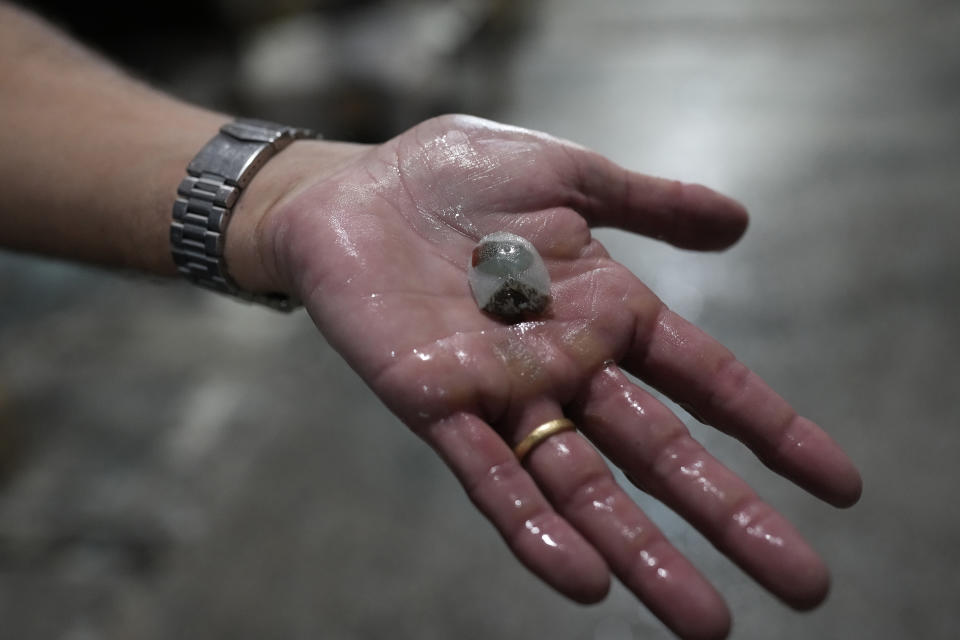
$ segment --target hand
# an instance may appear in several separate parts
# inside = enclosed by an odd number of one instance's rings
[[[556,589],[578,602],[594,602],[606,596],[611,571],[679,636],[693,638],[724,636],[730,616],[719,594],[673,546],[616,483],[595,445],[640,487],[678,512],[767,589],[798,609],[814,606],[826,596],[827,568],[790,524],[691,438],[680,419],[623,374],[628,371],[685,406],[705,422],[742,440],[770,467],[830,503],[843,507],[857,501],[861,481],[853,465],[825,433],[797,413],[726,349],[675,314],[591,237],[590,226],[611,226],[659,238],[681,247],[706,250],[726,248],[741,236],[748,220],[742,206],[705,188],[629,173],[594,153],[548,136],[466,117],[434,118],[376,148],[350,147],[333,175],[305,175],[260,223],[266,265],[285,288],[298,294],[320,330],[395,414],[440,454],[522,563]],[[471,295],[465,270],[478,237],[503,229],[527,237],[543,255],[552,279],[552,306],[543,318],[509,325],[479,311]],[[511,448],[538,425],[562,415],[573,419],[581,431],[560,433],[541,443],[520,465]]]

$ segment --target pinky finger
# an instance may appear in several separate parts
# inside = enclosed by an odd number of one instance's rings
[[[557,591],[578,602],[592,603],[604,599],[611,583],[609,569],[600,554],[562,517],[555,511],[498,433],[475,415],[457,414],[432,424],[422,435],[445,461],[463,485],[472,502],[497,529],[519,561]]]

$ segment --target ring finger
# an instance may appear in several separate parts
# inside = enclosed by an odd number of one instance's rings
[[[597,549],[620,580],[645,603],[652,612],[681,637],[720,637],[726,633],[730,625],[729,613],[721,597],[690,563],[665,537],[616,482],[608,466],[594,448],[575,431],[561,431],[539,441],[522,462],[555,509]],[[559,406],[551,402],[541,402],[529,406],[511,422],[515,426],[506,435],[513,446],[519,443],[539,426],[557,419],[562,413]]]

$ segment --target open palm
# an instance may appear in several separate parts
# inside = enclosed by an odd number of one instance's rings
[[[596,601],[606,595],[611,571],[675,632],[684,637],[721,637],[730,625],[724,601],[615,482],[595,446],[641,487],[677,511],[768,589],[795,607],[812,607],[825,597],[829,579],[823,563],[788,523],[690,437],[679,418],[622,373],[628,371],[685,406],[705,422],[741,439],[769,466],[834,505],[851,505],[859,496],[860,479],[850,462],[824,432],[802,417],[719,344],[676,315],[590,236],[590,226],[614,226],[694,249],[720,249],[736,241],[747,226],[741,205],[704,188],[629,173],[590,151],[545,135],[470,118],[449,116],[428,121],[385,144],[358,153],[334,176],[305,183],[276,207],[271,222],[282,263],[318,327],[378,395],[412,429],[434,447],[461,480],[474,503],[494,523],[520,561],[555,588],[580,602]],[[528,238],[543,256],[552,280],[552,304],[543,316],[510,325],[478,310],[465,277],[472,249],[481,236],[503,229]],[[519,463],[511,448],[539,425],[566,415],[581,431],[555,434]]]

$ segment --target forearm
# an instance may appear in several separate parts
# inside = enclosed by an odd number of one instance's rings
[[[31,14],[0,2],[0,186],[0,247],[162,275],[176,274],[169,247],[169,226],[176,189],[190,160],[230,117],[180,102],[134,79]],[[244,287],[253,290],[278,290],[272,274],[263,272],[264,258],[256,236],[266,209],[304,172],[328,170],[346,150],[335,143],[299,142],[274,158],[255,178],[237,203],[228,233],[227,260],[232,276]]]
[[[10,248],[162,274],[176,273],[165,241],[176,187],[190,159],[227,117],[175,101],[130,78],[29,14],[2,4],[0,12],[0,158],[4,197],[0,203],[0,242]]]

